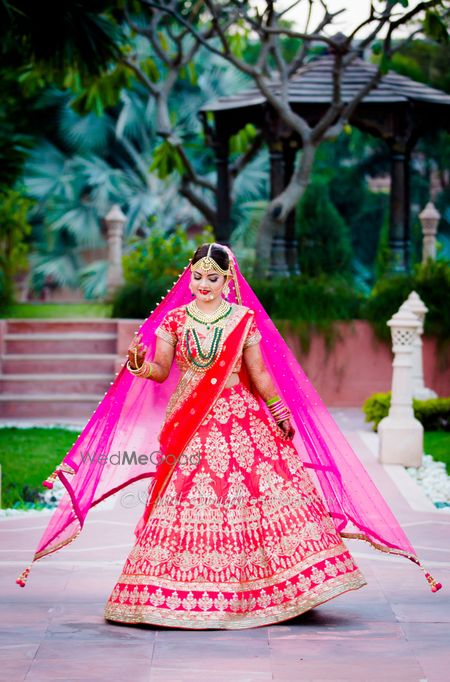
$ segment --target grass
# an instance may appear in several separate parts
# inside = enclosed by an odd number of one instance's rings
[[[110,318],[112,313],[112,305],[104,303],[18,303],[12,304],[4,308],[0,314],[0,318],[37,318],[41,319],[83,317]]]
[[[28,503],[37,500],[37,492],[46,492],[42,483],[61,461],[69,450],[78,435],[76,432],[60,428],[36,427],[28,428],[6,427],[0,429],[0,460],[2,475],[2,495],[1,504],[2,508],[19,507],[26,507]]]
[[[447,472],[450,476],[450,432],[440,431],[434,431],[432,432],[425,432],[424,437],[424,452],[433,456],[434,459],[445,463]]]
[[[2,469],[2,497],[1,504],[2,508],[15,507],[26,507],[29,502],[37,499],[37,493],[46,491],[42,486],[42,482],[54,469],[58,465],[69,450],[79,433],[61,428],[36,427],[30,428],[4,427],[0,429],[0,462]],[[424,439],[424,451],[435,459],[446,463],[447,472],[450,476],[450,432],[426,432]]]

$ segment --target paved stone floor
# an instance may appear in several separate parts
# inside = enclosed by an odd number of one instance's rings
[[[399,484],[377,461],[374,448],[367,446],[373,436],[357,410],[340,409],[332,411],[344,432],[405,529],[424,564],[444,586],[438,593],[432,593],[421,571],[408,560],[387,556],[359,540],[346,542],[369,584],[362,589],[344,594],[294,619],[277,625],[237,631],[195,631],[107,624],[103,619],[103,608],[133,542],[133,529],[142,508],[125,506],[119,496],[92,513],[82,534],[69,548],[34,565],[24,590],[15,585],[15,577],[27,566],[49,516],[36,514],[0,520],[1,619],[0,626],[0,681],[67,681],[104,680],[110,682],[187,682],[330,681],[435,682],[450,679],[450,513],[407,501]]]

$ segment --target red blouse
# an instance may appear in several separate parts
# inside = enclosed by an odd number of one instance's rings
[[[175,357],[175,361],[178,368],[182,371],[186,371],[190,366],[186,357],[186,338],[184,332],[184,327],[186,320],[186,306],[182,305],[169,311],[156,329],[155,334],[172,344],[176,348]],[[261,339],[261,334],[257,327],[254,317],[254,315],[242,348],[258,343]],[[203,325],[199,325],[197,332],[200,339],[204,339],[207,332]],[[241,368],[242,352],[237,359],[234,367],[232,371],[237,373]],[[194,357],[196,353],[195,344],[191,333],[190,338],[190,349]]]

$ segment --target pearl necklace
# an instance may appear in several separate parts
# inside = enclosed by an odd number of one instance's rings
[[[218,308],[211,313],[205,312],[198,308],[196,300],[186,305],[186,312],[191,318],[200,323],[205,325],[209,330],[211,326],[230,313],[232,305],[223,298]]]

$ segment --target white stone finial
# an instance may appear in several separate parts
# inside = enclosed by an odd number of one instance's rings
[[[124,225],[127,219],[125,215],[118,204],[114,204],[111,208],[107,215],[105,216],[105,220],[107,223],[112,222],[122,222]]]
[[[127,219],[118,204],[114,204],[108,213],[105,217],[105,221],[107,228],[108,256],[107,291],[109,296],[117,287],[122,285],[124,281],[122,263],[122,252],[123,230]]]
[[[405,302],[408,306],[411,311],[418,316],[421,322],[423,323],[426,314],[429,310],[416,291],[412,291],[409,295]]]
[[[417,316],[404,304],[402,304],[399,309],[386,324],[391,328],[391,333],[393,344],[393,351],[395,354],[397,346],[401,346],[412,345],[414,338],[420,327],[420,322]]]
[[[423,239],[422,256],[422,263],[425,263],[429,259],[436,260],[436,237],[438,224],[441,216],[432,202],[428,202],[426,206],[419,215],[422,226]]]
[[[424,232],[436,234],[437,226],[440,219],[441,215],[432,202],[430,200],[425,207],[419,215],[419,218],[422,224]]]
[[[433,390],[426,387],[424,382],[423,359],[423,349],[422,336],[424,329],[424,323],[426,314],[429,310],[416,292],[412,291],[406,300],[403,305],[409,308],[418,318],[420,322],[420,326],[416,337],[413,344],[413,397],[418,399],[425,400],[432,398],[436,398],[437,394]]]

